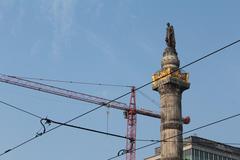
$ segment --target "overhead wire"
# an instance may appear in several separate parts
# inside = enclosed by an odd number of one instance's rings
[[[140,90],[137,91],[150,102],[157,107],[161,106],[160,105],[160,104],[150,97],[144,93]]]
[[[52,123],[68,127],[78,129],[92,132],[96,133],[110,136],[119,138],[132,140],[132,139],[126,136],[124,136],[117,134],[106,132],[92,129],[79,126],[73,125],[68,124],[56,121],[46,118],[43,120],[50,121],[48,122]],[[135,140],[138,141],[155,141],[157,140],[153,140],[139,139]]]
[[[120,138],[125,139],[129,139],[128,137],[119,135],[117,134],[110,133],[96,130],[83,127],[72,125],[60,122],[54,121],[50,119],[46,119],[44,120],[48,120],[52,123],[57,124],[63,126],[69,127],[77,129],[79,129],[92,132],[101,134],[111,136]]]
[[[65,83],[75,84],[88,85],[101,86],[116,87],[121,87],[130,88],[133,86],[127,85],[116,84],[102,83],[98,83],[88,82],[74,81],[64,80],[52,79],[42,78],[30,77],[20,76],[16,76],[16,77],[24,79],[32,80],[43,81],[50,82]]]
[[[35,114],[26,110],[20,108],[15,105],[10,104],[4,101],[0,100],[0,104],[1,103],[9,107],[24,113],[28,115],[32,116],[39,119],[47,121],[49,123],[54,123],[60,125],[65,125],[63,126],[71,127],[75,128],[92,132],[106,135],[116,137],[125,139],[129,139],[128,137],[115,134],[107,132],[100,131],[92,129],[82,127],[78,126],[70,125],[63,123],[51,120],[47,118],[42,118],[42,117]],[[44,129],[45,131],[41,133],[37,133],[35,136],[12,148],[8,149],[1,154],[0,155],[1,156],[21,146],[29,142],[45,133],[50,131],[59,126],[57,126],[53,128],[47,131],[44,126]],[[135,141],[154,141],[152,140],[148,140],[138,139]],[[43,123],[42,124],[43,126]]]
[[[136,91],[149,85],[156,81],[157,81],[162,78],[166,77],[172,74],[178,72],[176,71],[180,71],[185,68],[198,62],[215,54],[231,46],[240,42],[240,40],[237,40],[227,45],[212,52],[203,56],[202,57],[195,60],[185,65],[184,65],[181,67],[171,72],[170,73],[163,76],[158,79],[157,79],[154,81],[149,82],[135,89]],[[130,94],[129,92],[128,94]]]
[[[126,139],[131,139],[129,138],[128,137],[115,134],[107,132],[100,131],[92,129],[82,127],[78,126],[70,125],[63,123],[59,122],[46,118],[44,118],[33,113],[16,106],[16,105],[11,104],[4,101],[0,100],[0,103],[4,104],[4,105],[19,111],[31,116],[32,116],[41,120],[49,121],[47,122],[50,123],[54,123],[60,125],[60,124],[64,126],[80,129],[88,131],[97,133],[102,134],[103,134],[115,137]],[[138,139],[135,141],[158,141],[156,140],[152,140],[142,139]]]
[[[4,105],[14,109],[22,112],[29,115],[39,119],[42,119],[42,117],[37,115],[33,113],[20,108],[15,105],[10,104],[1,100],[0,99],[0,103],[4,104]]]
[[[73,128],[79,129],[96,133],[102,134],[119,138],[125,139],[129,139],[128,137],[119,135],[117,134],[110,133],[96,130],[82,127],[73,125],[71,125],[59,122],[51,120],[52,119],[44,118],[44,119],[39,116],[28,111],[24,110],[20,108],[15,105],[13,105],[3,101],[0,101],[0,103],[25,113],[27,114],[43,120],[48,121],[48,123],[54,123],[56,124],[65,126]],[[135,140],[138,141],[142,141],[147,142],[145,141],[158,142],[162,142],[158,140],[157,140],[137,139]],[[240,143],[225,143],[223,144],[234,145],[240,145]],[[10,151],[15,148],[13,148],[5,151],[4,153],[6,153]],[[226,118],[221,121],[217,121],[218,123],[228,119],[230,118]],[[165,141],[164,139],[164,142],[176,142],[174,141]],[[202,142],[190,142],[193,143],[204,143]],[[188,143],[188,141],[181,141],[184,142]],[[26,143],[24,143],[23,143],[19,145],[22,145]],[[210,124],[214,124],[216,123],[212,123]],[[209,143],[211,142],[207,142],[205,143]],[[25,142],[27,143],[28,141]],[[33,138],[35,138],[34,136]],[[1,157],[1,153],[0,155]]]
[[[198,62],[219,52],[231,46],[240,42],[240,40],[237,40],[220,48],[210,53],[203,56],[204,57],[198,58],[198,59],[191,62],[181,67],[180,68],[173,71],[168,74],[165,75],[154,81],[151,81],[141,86],[136,88],[135,91],[137,91],[151,84],[156,81],[157,81],[162,78],[166,77],[174,73]],[[88,114],[101,108],[106,105],[111,103],[124,97],[132,93],[130,91],[108,102],[107,104],[103,105],[99,105],[99,106],[88,111],[69,120],[64,123],[67,124],[75,120]],[[11,151],[22,146],[27,143],[28,143],[37,138],[38,137],[34,137],[32,138],[31,138],[22,143],[11,149]],[[60,123],[59,125],[47,131],[43,134],[41,135],[45,135],[45,134],[50,132],[62,126]],[[9,152],[8,150],[8,152],[0,154],[0,156],[1,156]],[[154,142],[154,145],[155,144],[160,142]],[[153,145],[153,144],[149,144],[150,146]],[[143,147],[145,148],[144,145]],[[37,136],[39,137],[41,136]]]
[[[135,149],[136,150],[131,151],[133,152],[152,146],[161,142],[164,142],[176,137],[184,135],[198,130],[211,126],[215,124],[220,123],[227,120],[235,118],[239,116],[240,116],[240,113],[239,113],[237,114],[236,114],[226,117],[210,123],[197,127],[188,131],[184,132],[180,134],[175,135],[161,140],[148,144]],[[125,154],[127,154],[123,152],[123,154],[114,156],[106,160],[110,160],[115,159],[124,155]]]

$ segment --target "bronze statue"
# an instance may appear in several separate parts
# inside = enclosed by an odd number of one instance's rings
[[[176,44],[175,40],[174,29],[172,25],[169,24],[171,23],[167,23],[167,27],[166,38],[165,40],[168,47],[175,49]]]

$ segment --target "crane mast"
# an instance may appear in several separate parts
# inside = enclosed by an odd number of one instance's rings
[[[136,158],[136,126],[137,122],[136,109],[136,98],[135,87],[132,87],[131,92],[130,102],[129,105],[129,110],[126,117],[127,119],[127,137],[130,139],[127,139],[126,144],[126,152],[127,150],[126,156],[126,160],[135,160]]]
[[[135,139],[136,141],[136,125],[137,121],[136,116],[138,114],[142,115],[156,118],[161,119],[160,114],[155,113],[151,111],[143,109],[137,109],[136,106],[136,100],[135,87],[132,88],[131,93],[130,103],[129,106],[126,104],[121,102],[115,101],[110,100],[78,92],[65,89],[41,83],[28,80],[14,76],[0,74],[0,82],[2,82],[18,86],[43,92],[47,93],[77,100],[95,104],[104,106],[124,111],[126,115],[127,123],[127,137],[130,139],[127,139],[126,146],[126,160],[135,160],[136,158],[135,154],[136,144]]]

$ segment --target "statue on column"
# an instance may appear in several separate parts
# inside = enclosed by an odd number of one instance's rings
[[[167,23],[167,28],[165,41],[166,41],[167,46],[175,50],[176,42],[175,40],[174,29],[172,25],[169,24],[171,23]]]

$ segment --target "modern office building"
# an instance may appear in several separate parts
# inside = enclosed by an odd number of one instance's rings
[[[183,148],[183,160],[240,160],[240,148],[231,146],[229,145],[214,141],[202,138],[195,136],[191,136],[184,139]],[[159,147],[155,149],[155,155],[144,160],[160,160],[160,147]]]

